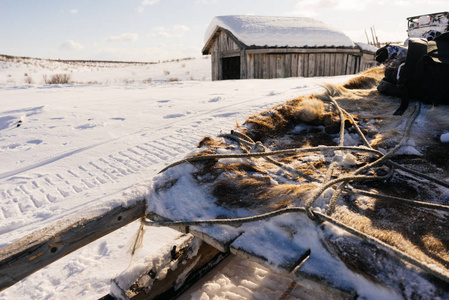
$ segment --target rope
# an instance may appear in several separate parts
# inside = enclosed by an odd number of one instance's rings
[[[400,141],[393,149],[377,160],[372,163],[366,165],[355,171],[355,174],[357,174],[365,171],[375,166],[383,163],[387,160],[392,156],[401,148],[408,138],[411,128],[412,125],[417,116],[420,111],[421,105],[419,105],[418,110],[415,106],[415,109],[412,114],[408,120],[406,127],[406,128]]]
[[[231,135],[233,135],[241,138],[251,143],[254,143],[254,140],[245,134],[237,131],[231,130]]]
[[[221,134],[217,136],[220,137],[231,139],[236,141],[241,144],[247,145],[251,147],[254,145],[254,142],[243,139],[238,136],[235,135],[235,132],[231,132],[231,134]]]
[[[397,197],[370,192],[358,189],[352,188],[351,190],[356,193],[374,198],[386,200],[390,200],[403,203],[414,206],[427,208],[449,212],[449,206],[443,205],[424,202],[419,201],[411,200],[404,198]]]
[[[326,212],[327,215],[332,215],[335,210],[337,201],[343,190],[345,188],[348,181],[344,181],[344,182],[340,184],[337,188],[329,201],[328,208]]]
[[[396,168],[404,171],[419,177],[421,177],[444,187],[449,188],[449,183],[432,177],[428,175],[418,172],[418,171],[407,168],[397,163],[390,160],[389,159],[388,163]]]
[[[249,217],[226,219],[213,219],[207,220],[185,221],[153,221],[146,219],[142,220],[143,224],[151,226],[165,226],[169,227],[184,226],[189,226],[212,225],[223,225],[238,226],[242,224],[260,221],[274,217],[280,215],[297,212],[304,212],[306,208],[302,207],[290,207],[270,212],[254,216]]]
[[[340,106],[330,94],[329,93],[329,97],[331,101],[337,109],[339,113],[340,119],[340,123],[339,146],[344,146],[344,138],[345,122],[345,118],[343,110]],[[339,185],[330,200],[327,212],[328,215],[331,215],[335,208],[336,203],[340,194],[341,194],[342,188],[342,187],[346,186],[344,181],[343,183]],[[335,161],[336,157],[337,156],[334,156],[328,170],[324,183],[328,182],[331,179],[333,171],[336,167],[337,166],[337,162]],[[310,215],[310,211],[308,214]]]
[[[250,153],[262,153],[267,152],[267,148],[263,146],[264,145],[260,142],[253,143],[255,142],[251,138],[242,133],[238,133],[238,135],[236,131],[231,131],[231,134],[222,134],[218,137],[225,137],[234,140],[238,142],[252,147]],[[318,181],[318,180],[300,171],[290,167],[273,159],[269,157],[262,157],[266,160],[271,163],[292,174],[292,177],[295,178],[299,176],[307,180],[314,182]]]
[[[195,162],[205,160],[215,159],[234,158],[242,158],[265,157],[277,155],[298,154],[298,153],[317,152],[343,150],[355,152],[364,152],[371,153],[379,155],[383,155],[382,152],[374,149],[370,149],[362,146],[319,146],[317,147],[295,148],[291,149],[279,150],[267,152],[252,153],[236,154],[220,154],[204,155],[189,157],[178,161],[169,165],[160,171],[158,173],[162,173],[169,169],[182,164],[187,163]]]
[[[416,106],[408,121],[404,133],[399,143],[390,151],[380,158],[375,161],[364,166],[360,168],[353,173],[355,175],[359,174],[385,162],[387,160],[392,156],[401,148],[408,138],[412,125],[418,115],[420,111],[421,105],[419,105],[417,110]],[[332,214],[335,208],[338,197],[341,193],[346,184],[350,180],[344,180],[344,183],[340,185],[335,193],[331,199],[328,211],[328,215]],[[313,214],[310,208],[318,198],[324,190],[320,189],[316,195],[306,204],[306,211],[310,218],[316,218]],[[389,170],[392,171],[393,169]]]
[[[378,176],[356,175],[351,175],[337,178],[326,183],[322,185],[310,200],[306,202],[305,208],[308,216],[313,220],[317,220],[317,218],[312,211],[311,208],[314,203],[325,190],[331,186],[337,183],[351,181],[355,181],[378,180],[384,180],[390,178],[393,174],[394,169],[390,168],[389,172],[383,176]]]
[[[376,244],[380,248],[384,250],[388,253],[392,254],[398,258],[407,262],[446,282],[449,283],[449,277],[441,272],[432,268],[429,266],[410,256],[404,252],[393,247],[376,238],[369,236],[362,232],[344,224],[324,214],[317,212],[315,212],[320,218],[341,228],[368,242]]]
[[[344,135],[345,123],[345,119],[344,114],[341,108],[332,96],[329,95],[329,98],[334,105],[337,109],[339,113],[340,121],[340,127],[339,142],[339,146],[343,146],[344,142]]]
[[[341,108],[342,110],[347,116],[351,121],[355,128],[358,134],[362,139],[362,140],[365,145],[366,146],[372,149],[372,147],[368,141],[367,140],[365,136],[358,125],[353,118],[351,114],[350,114],[345,110],[342,108]]]
[[[326,212],[326,214],[330,216],[335,210],[338,199],[342,192],[345,188],[346,187],[348,182],[344,182],[338,186],[332,197],[329,202],[328,208]],[[358,125],[353,118],[352,115],[347,112],[347,111],[340,107],[341,111],[343,111],[351,121],[358,134],[362,140],[365,145],[371,149],[373,149],[371,145],[368,141]]]

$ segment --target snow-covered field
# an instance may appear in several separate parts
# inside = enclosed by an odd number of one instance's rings
[[[348,76],[322,78],[295,78],[264,80],[210,81],[210,58],[200,58],[152,64],[70,63],[41,60],[4,60],[0,55],[0,248],[25,235],[69,216],[81,216],[94,206],[102,206],[106,209],[123,202],[133,200],[133,193],[128,192],[138,183],[140,189],[166,165],[183,157],[194,149],[204,135],[214,136],[234,128],[237,123],[241,124],[251,114],[300,95],[322,92],[321,83],[340,83],[348,80]],[[109,293],[111,277],[123,271],[130,263],[129,247],[139,224],[135,222],[65,257],[0,293],[0,299],[96,299]],[[137,256],[150,256],[177,237],[178,233],[167,228],[147,228],[143,249],[138,252]],[[54,74],[70,74],[71,83],[58,85],[44,83]],[[194,297],[201,297],[201,292],[192,292]]]

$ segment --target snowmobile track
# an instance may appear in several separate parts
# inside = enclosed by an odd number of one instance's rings
[[[93,149],[97,150],[102,147],[107,148],[107,143],[116,142],[119,138],[95,144],[52,157],[35,164],[0,174],[1,185],[0,194],[4,201],[0,215],[0,220],[12,218],[19,214],[32,214],[46,206],[70,200],[72,196],[83,193],[88,197],[101,186],[110,184],[112,189],[120,190],[125,187],[119,183],[124,178],[136,176],[136,183],[155,175],[161,169],[171,162],[180,159],[195,148],[199,140],[205,135],[217,135],[221,130],[234,128],[234,120],[225,122],[221,119],[210,118],[210,111],[187,117],[181,121],[171,123],[152,130],[157,133],[160,138],[145,140],[133,146],[125,145],[123,149],[114,145],[114,152],[110,152],[75,166],[69,164],[70,168],[64,168],[65,161],[75,155],[88,153]],[[38,173],[48,164],[56,164],[61,167],[59,173],[49,174],[42,174]],[[253,107],[244,113],[240,112],[239,115],[243,118],[262,109],[268,105]],[[213,112],[218,114],[223,108],[219,108]],[[163,135],[164,131],[171,134]],[[179,127],[179,129],[173,130],[173,127]],[[141,131],[134,133],[142,135]],[[199,129],[199,124],[204,125]],[[240,116],[234,115],[236,119]]]

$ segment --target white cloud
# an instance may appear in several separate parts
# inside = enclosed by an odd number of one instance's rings
[[[84,48],[84,46],[82,44],[75,42],[72,40],[68,40],[66,41],[60,45],[59,49],[61,50],[76,51],[83,50]]]
[[[138,34],[132,33],[123,33],[123,34],[116,36],[111,36],[106,40],[109,42],[114,42],[131,41],[136,41],[138,37]]]
[[[161,27],[163,26],[153,28],[151,33],[147,35],[149,36],[147,37],[161,37],[170,38],[174,37],[178,38],[183,36],[183,32],[189,31],[190,30],[188,26],[184,25],[178,25],[180,24],[176,25],[175,25],[171,28]]]
[[[151,6],[159,3],[161,1],[159,0],[142,0],[139,7],[137,9],[139,13],[142,13],[144,10],[146,6]]]
[[[152,33],[148,34],[148,37],[169,37],[171,36],[167,29],[165,27],[159,26],[161,27],[156,27],[152,29]]]
[[[159,44],[159,46],[143,48],[133,48],[129,47],[123,48],[103,47],[97,46],[95,51],[90,59],[112,60],[127,61],[145,61],[152,62],[160,60],[164,60],[188,57],[193,57],[200,54],[197,48],[191,48],[180,45],[175,46],[171,45]]]
[[[78,9],[72,9],[71,8],[70,13],[75,14],[79,13],[78,12]]]
[[[447,0],[407,0],[409,1],[401,0],[392,0],[393,3],[397,5],[424,5],[422,4],[429,5],[447,5]],[[429,12],[423,12],[423,14],[427,13]]]
[[[359,1],[361,0],[301,0],[296,3],[294,10],[291,14],[295,15],[299,15],[311,17],[319,15],[323,10],[348,11],[361,11],[368,8],[373,1],[371,0]]]
[[[174,25],[173,27],[173,31],[182,32],[189,31],[189,27],[188,27],[185,25]]]

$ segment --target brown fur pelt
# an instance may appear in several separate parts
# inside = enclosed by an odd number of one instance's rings
[[[331,97],[354,118],[373,148],[387,152],[399,143],[406,123],[413,110],[412,104],[402,117],[393,115],[401,99],[379,94],[376,88],[384,74],[382,68],[372,68],[340,86],[324,85],[325,93],[298,97],[249,117],[243,125],[236,130],[261,143],[270,151],[326,145],[337,146],[340,121],[339,113],[330,100]],[[449,275],[449,232],[447,224],[448,213],[430,210],[354,194],[349,190],[341,195],[332,216],[339,221],[378,239],[425,263],[433,264]],[[232,208],[248,208],[260,213],[290,206],[303,206],[316,191],[321,183],[295,176],[263,158],[229,160],[225,164],[219,160],[196,162],[197,170],[194,177],[199,185],[206,185],[216,200],[217,205]],[[449,178],[449,145],[440,142],[439,137],[445,130],[449,130],[449,116],[447,107],[424,107],[412,128],[409,140],[404,146],[407,151],[399,152],[391,160],[439,179]],[[292,155],[279,155],[273,158],[282,163],[322,182],[332,161],[338,163],[331,178],[347,174],[375,159],[371,155],[360,152],[339,154],[332,152],[299,153]],[[405,172],[396,171],[388,181],[355,182],[350,184],[354,187],[377,193],[416,200],[449,205],[449,194],[447,190],[427,181],[409,175]],[[219,148],[228,150],[237,149],[241,153],[249,150],[234,141],[207,137],[200,144],[201,155],[215,153]],[[357,137],[354,125],[348,118],[345,122],[345,136],[351,145],[363,143]],[[336,187],[330,187],[316,201],[315,206],[325,210]],[[367,175],[384,174],[386,167],[382,166],[370,171]]]

